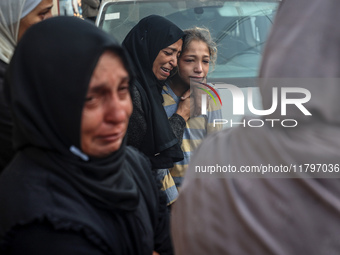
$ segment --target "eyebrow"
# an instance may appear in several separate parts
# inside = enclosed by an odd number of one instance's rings
[[[107,86],[104,84],[99,84],[101,85],[97,85],[88,89],[88,93],[98,93],[104,90],[106,90]]]
[[[44,7],[42,7],[42,8],[38,10],[38,13],[46,11],[50,11],[53,7],[53,4],[52,6]]]
[[[183,55],[181,56],[190,57],[197,57],[197,55],[186,55],[182,53]],[[204,55],[203,58],[207,57],[210,58],[210,56],[208,55]]]
[[[181,52],[181,50],[177,50],[176,48],[168,47],[165,49],[171,49],[169,50]]]
[[[103,90],[107,89],[108,86],[106,84],[100,83],[102,84],[96,85],[93,87],[88,89],[88,92],[94,93],[103,91]],[[128,84],[130,80],[129,76],[125,76],[127,77],[123,77],[119,85],[123,84],[121,83],[128,82]]]

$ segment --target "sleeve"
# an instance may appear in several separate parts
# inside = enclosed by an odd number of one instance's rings
[[[178,140],[178,144],[182,145],[183,136],[186,125],[186,123],[184,119],[179,115],[175,113],[169,118],[169,122],[173,132]]]
[[[85,238],[82,234],[65,230],[56,230],[47,224],[39,223],[25,225],[13,230],[11,241],[6,247],[5,253],[0,253],[4,255],[34,255],[58,255],[62,254],[67,255],[102,255],[106,254]]]
[[[14,156],[14,151],[12,143],[12,133],[13,123],[10,109],[6,102],[5,98],[4,83],[4,76],[5,68],[4,63],[0,61],[0,174],[2,171]]]
[[[100,3],[99,0],[82,0],[82,3],[84,3],[90,6],[91,7],[96,9],[99,8]]]
[[[152,221],[154,250],[161,255],[173,255],[173,250],[170,232],[169,212],[166,203],[166,195],[161,191],[162,185],[158,178],[157,172],[152,170],[150,161],[147,157],[136,150],[135,148],[127,147],[131,151],[127,154],[128,160],[134,170],[132,172],[136,182],[141,190],[141,194],[145,199],[148,210],[148,214]]]
[[[127,144],[139,149],[141,148],[142,144],[146,131],[147,127],[145,115],[142,106],[141,96],[137,88],[135,86],[132,91],[133,105],[133,111],[129,121],[129,124],[127,132]]]
[[[157,178],[155,175],[154,178],[156,181],[158,185],[158,196],[159,200],[158,207],[158,215],[155,228],[154,237],[155,249],[153,249],[161,255],[172,255],[174,254],[171,237],[170,232],[170,216],[169,211],[166,204],[166,197],[165,193],[161,191],[161,183],[157,182]]]
[[[78,3],[77,0],[72,0],[72,6],[75,13],[79,13]]]

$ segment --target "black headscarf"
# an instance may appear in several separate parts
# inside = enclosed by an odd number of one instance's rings
[[[154,167],[163,168],[172,167],[173,163],[183,159],[183,154],[176,138],[171,128],[166,114],[162,105],[163,99],[161,93],[164,82],[157,80],[152,70],[153,63],[160,51],[176,42],[183,37],[183,31],[174,24],[163,17],[155,15],[151,15],[142,19],[129,33],[123,41],[123,46],[128,50],[129,54],[133,61],[136,71],[137,80],[136,85],[141,95],[143,110],[145,114],[147,125],[147,131],[144,141],[142,151],[151,158]],[[157,156],[153,158],[156,153]]]
[[[16,149],[24,153],[48,171],[52,171],[68,181],[82,193],[99,207],[110,210],[134,210],[138,203],[137,187],[126,160],[126,151],[125,138],[119,150],[105,158],[91,158],[80,151],[81,132],[81,119],[84,102],[91,77],[99,58],[105,50],[111,50],[121,58],[131,77],[127,56],[119,44],[110,36],[89,22],[73,17],[56,17],[37,24],[31,27],[19,42],[9,67],[6,86],[10,106],[13,112],[14,128],[14,145]]]

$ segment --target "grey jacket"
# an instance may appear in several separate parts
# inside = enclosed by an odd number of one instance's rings
[[[83,0],[81,1],[82,5],[82,14],[84,18],[92,17],[96,17],[97,16],[100,4],[100,1],[98,0]]]

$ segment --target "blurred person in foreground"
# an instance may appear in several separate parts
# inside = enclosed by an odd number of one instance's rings
[[[52,16],[51,10],[53,6],[53,0],[1,0],[0,3],[0,77],[0,173],[11,159],[13,157],[12,132],[12,122],[10,110],[5,100],[4,96],[3,87],[4,75],[17,43],[26,31],[31,25],[46,19]]]
[[[259,127],[242,126],[221,131],[207,138],[198,149],[191,161],[178,199],[173,208],[172,229],[175,253],[179,255],[186,254],[204,255],[208,254],[301,255],[338,254],[340,249],[340,188],[339,169],[340,147],[340,102],[338,98],[340,94],[339,78],[340,74],[340,40],[339,17],[340,2],[336,0],[319,1],[315,0],[284,0],[280,6],[265,50],[260,73],[260,87],[264,109],[270,109],[273,103],[272,90],[276,86],[281,92],[283,88],[290,89],[298,87],[310,92],[311,97],[309,101],[300,105],[288,105],[286,115],[282,115],[280,107],[273,113],[261,119],[296,119],[298,126],[286,128],[280,124],[273,127],[271,122]],[[210,178],[211,174],[197,171],[203,166],[236,166],[236,172],[242,166],[295,166],[298,171],[287,172],[280,175],[278,172],[266,175],[222,173]],[[302,93],[290,93],[287,98],[300,100],[306,98]],[[322,165],[322,172],[309,170],[318,164]],[[304,114],[300,109],[305,109],[312,115]]]
[[[17,153],[0,177],[0,254],[7,254],[120,254],[134,254],[151,255],[154,250],[161,254],[172,254],[168,223],[165,216],[166,204],[161,205],[157,186],[151,171],[151,166],[147,158],[133,148],[126,146],[126,132],[132,109],[130,93],[130,85],[134,81],[126,51],[109,35],[91,23],[78,18],[63,16],[49,19],[33,26],[27,31],[18,45],[9,67],[5,82],[6,95],[13,113],[14,127],[14,146]]]
[[[169,119],[177,110],[179,105],[182,101],[182,97],[190,88],[192,95],[192,111],[196,110],[195,106],[200,109],[196,117],[191,110],[185,118],[184,128],[180,142],[184,157],[183,161],[176,162],[170,172],[175,182],[177,189],[179,189],[183,180],[184,175],[191,157],[197,147],[206,136],[206,135],[221,129],[221,125],[214,126],[213,119],[222,119],[221,105],[216,97],[217,104],[211,100],[207,106],[207,112],[204,116],[201,112],[201,90],[194,86],[200,86],[209,89],[199,83],[205,83],[208,75],[210,64],[214,65],[217,55],[217,48],[211,37],[209,30],[205,28],[196,27],[184,30],[184,37],[182,51],[178,60],[178,71],[167,81],[163,87],[162,95],[164,100],[163,105]]]

